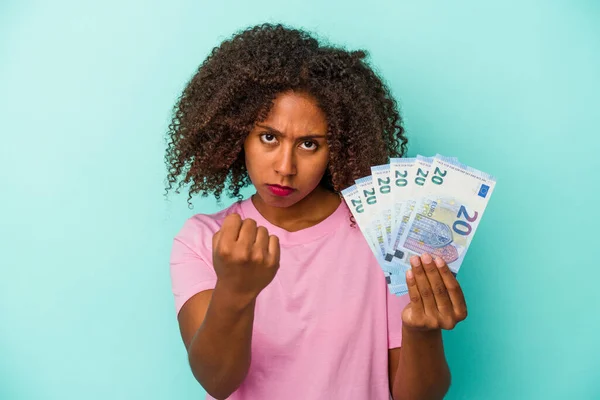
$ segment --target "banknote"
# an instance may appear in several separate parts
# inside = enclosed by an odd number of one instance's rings
[[[400,245],[400,240],[404,232],[407,223],[414,208],[414,206],[419,189],[424,183],[433,159],[432,157],[425,157],[418,154],[414,159],[404,164],[401,182],[404,186],[395,191],[395,203],[399,205],[398,210],[399,214],[396,217],[396,221],[392,235],[391,244],[385,257],[385,261],[399,268],[404,272],[411,268],[409,260],[416,253],[408,251]],[[395,164],[398,169],[402,165],[400,161],[396,161]]]
[[[406,269],[409,268],[408,263],[409,258],[416,254],[403,250],[400,245],[400,240],[417,201],[420,195],[420,188],[425,184],[431,165],[433,161],[433,157],[426,157],[418,154],[416,157],[404,163],[398,159],[395,162],[396,168],[402,170],[404,176],[401,180],[403,190],[398,190],[394,193],[395,203],[400,205],[397,209],[398,213],[392,234],[391,244],[388,248],[388,252],[384,258],[388,262],[402,266]],[[451,160],[458,161],[457,157],[450,157]]]
[[[416,158],[390,158],[390,173],[393,179],[392,186],[392,196],[393,200],[392,217],[392,235],[398,225],[401,218],[401,212],[404,204],[410,197],[410,190],[411,186],[409,182],[410,177],[414,175],[414,169]],[[393,235],[390,239],[390,247],[393,247]]]
[[[434,159],[416,198],[413,210],[401,236],[399,248],[409,253],[421,254],[426,252],[444,259],[452,272],[456,274],[460,267],[495,187],[496,180],[493,176],[463,164],[454,159],[437,154]]]
[[[393,294],[399,296],[403,295],[408,293],[408,287],[407,287],[405,275],[402,275],[387,271],[387,270],[383,269],[388,287],[389,291]]]
[[[356,184],[343,190],[342,194],[368,244],[383,272],[390,292],[399,296],[407,293],[405,277],[410,265],[410,257],[427,253],[443,258],[456,276],[495,186],[495,177],[460,163],[456,157],[446,157],[439,154],[434,157],[392,158],[389,164],[371,166],[371,175],[354,180]]]
[[[363,205],[366,216],[370,223],[370,225],[365,228],[370,232],[370,236],[376,238],[379,247],[381,251],[381,256],[384,257],[387,252],[387,240],[385,234],[385,230],[383,222],[383,217],[380,213],[377,201],[376,191],[373,182],[373,177],[370,175],[356,180],[355,181]]]
[[[365,211],[364,204],[359,192],[357,185],[353,185],[341,191],[343,197],[351,212],[362,234],[384,273],[386,282],[391,293],[399,296],[408,292],[404,276],[400,275],[398,270],[396,271],[383,260],[383,255],[385,251],[381,243],[375,235],[372,229],[367,229],[372,226],[369,215]]]
[[[385,248],[380,244],[370,228],[371,226],[370,216],[366,213],[363,201],[360,195],[358,185],[353,185],[341,191],[342,195],[356,222],[361,232],[374,255],[380,264],[382,264],[383,256],[385,253]]]
[[[399,242],[399,236],[401,233],[401,224],[406,203],[411,200],[411,188],[414,186],[410,184],[413,178],[417,158],[391,158],[390,163],[391,173],[393,177],[392,195],[394,204],[392,210],[393,210],[392,223],[392,230],[387,253],[384,258],[388,262],[393,262],[401,264],[405,261],[405,257],[403,253],[398,250]]]
[[[395,265],[384,260],[387,253],[385,230],[383,222],[383,217],[380,213],[377,204],[377,198],[372,176],[367,176],[354,181],[356,185],[364,207],[364,218],[368,220],[365,230],[368,234],[375,242],[381,253],[380,266],[385,273],[388,273],[391,280],[390,286],[404,285],[402,287],[406,286],[405,277],[406,268],[401,265]]]
[[[382,218],[385,237],[386,250],[389,248],[392,234],[394,200],[392,193],[391,164],[384,164],[371,167],[372,177],[374,185],[378,211]]]

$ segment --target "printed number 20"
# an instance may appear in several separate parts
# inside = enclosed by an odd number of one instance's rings
[[[434,172],[434,176],[432,178],[432,182],[437,185],[441,185],[443,183],[443,179],[442,178],[446,176],[447,172],[446,170],[443,171],[438,167],[437,166]]]
[[[363,190],[363,193],[366,199],[367,204],[371,205],[376,204],[377,200],[375,192],[375,189],[371,189],[373,190]]]
[[[466,236],[470,234],[472,230],[472,226],[468,222],[473,222],[477,220],[478,214],[477,210],[474,212],[474,216],[470,217],[468,214],[465,206],[461,206],[457,214],[457,218],[464,216],[468,223],[462,220],[458,220],[454,222],[453,227],[454,232],[461,235]]]
[[[362,213],[364,210],[361,200],[353,199],[351,202],[353,206],[354,206],[357,213]]]
[[[380,178],[378,178],[378,183],[380,191],[380,193],[385,194],[389,193],[391,190],[390,182],[390,178],[388,177],[384,179]]]

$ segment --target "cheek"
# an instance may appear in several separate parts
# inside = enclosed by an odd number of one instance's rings
[[[243,148],[244,154],[244,161],[247,172],[251,180],[253,180],[254,172],[254,166],[252,162],[254,159],[252,152],[251,147],[244,144]]]
[[[256,181],[267,170],[267,159],[265,155],[260,146],[257,146],[256,143],[250,142],[246,142],[243,147],[244,151],[245,166],[249,176],[252,181]]]
[[[308,166],[307,164],[306,169],[310,171],[311,180],[319,182],[325,173],[328,165],[329,159],[329,154],[328,152],[321,155],[318,159],[314,160]]]
[[[252,167],[254,163],[253,162],[256,158],[253,150],[253,146],[247,141],[246,140],[243,147],[245,163],[248,170],[250,170]]]

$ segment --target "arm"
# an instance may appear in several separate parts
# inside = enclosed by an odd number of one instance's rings
[[[450,386],[450,372],[444,353],[441,329],[453,329],[457,323],[465,319],[467,315],[466,304],[462,290],[445,262],[440,257],[433,260],[430,255],[425,254],[421,257],[411,257],[412,270],[407,271],[407,283],[410,301],[402,313],[402,348],[390,350],[390,381],[394,400],[412,399],[443,399]]]
[[[277,237],[269,234],[265,227],[257,227],[256,222],[250,219],[242,220],[238,214],[231,214],[225,218],[220,230],[213,236],[213,266],[218,279],[214,289],[201,292],[189,299],[182,307],[178,316],[182,337],[187,349],[191,369],[196,379],[213,398],[225,399],[238,389],[244,380],[250,368],[252,336],[256,297],[273,279],[279,267],[279,242]]]
[[[255,300],[245,301],[237,300],[226,292],[217,284],[215,290],[204,291],[192,297],[181,309],[178,319],[183,340],[187,350],[190,367],[195,378],[211,396],[217,399],[224,399],[228,397],[240,386],[247,374],[250,365],[252,332]]]
[[[445,358],[441,334],[441,330],[422,332],[415,332],[403,328],[403,340],[402,347],[390,350],[390,373],[394,400],[411,399],[442,399],[450,387],[450,371]]]

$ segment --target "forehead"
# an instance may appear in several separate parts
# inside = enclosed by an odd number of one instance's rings
[[[327,132],[327,119],[325,114],[322,109],[318,106],[317,100],[309,94],[301,92],[290,92],[279,93],[274,100],[273,105],[266,119],[260,125],[266,125],[287,135],[324,134]]]

